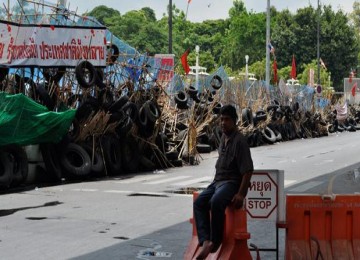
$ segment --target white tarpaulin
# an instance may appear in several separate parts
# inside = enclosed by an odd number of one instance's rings
[[[345,101],[344,105],[340,105],[338,102],[335,106],[335,108],[337,112],[336,119],[341,121],[346,119],[347,117],[348,108],[347,110],[347,104]]]
[[[76,27],[49,25],[21,25],[4,21],[0,21],[0,65],[5,65],[14,67],[21,66],[31,66],[50,67],[61,66],[74,67],[82,60],[87,60],[95,66],[106,66],[106,27]]]

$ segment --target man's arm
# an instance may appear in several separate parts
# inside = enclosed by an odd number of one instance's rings
[[[252,172],[248,172],[243,175],[239,190],[237,194],[235,194],[232,200],[232,202],[235,208],[238,209],[242,208],[243,206],[244,200],[247,194],[249,186],[250,186],[250,182],[252,174]]]

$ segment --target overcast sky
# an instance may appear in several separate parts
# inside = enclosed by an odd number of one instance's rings
[[[123,14],[131,10],[138,10],[144,7],[149,7],[154,10],[158,19],[160,19],[166,11],[169,0],[66,0],[68,7],[70,4],[70,9],[73,11],[77,10],[77,14],[81,14],[90,11],[95,7],[99,5],[104,5],[118,10],[122,14]],[[233,0],[191,0],[188,9],[188,20],[195,22],[197,22],[209,19],[224,19],[228,17],[228,11],[233,5]],[[278,10],[288,9],[293,12],[296,12],[296,10],[310,5],[317,6],[317,0],[270,0],[271,5],[274,6]],[[332,6],[334,10],[342,9],[345,12],[351,12],[354,0],[320,0],[320,4]],[[262,12],[266,11],[267,0],[243,0],[248,11],[252,10],[255,12]],[[186,12],[188,0],[171,0],[175,5]],[[56,3],[56,0],[48,0],[44,2]],[[10,0],[10,3],[17,3],[17,0]],[[6,0],[1,0],[0,2],[8,3]],[[3,8],[2,3],[0,8]]]

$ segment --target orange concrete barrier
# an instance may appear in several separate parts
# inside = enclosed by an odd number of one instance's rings
[[[292,260],[305,259],[360,259],[360,195],[343,195],[331,196],[309,195],[288,195],[286,199],[286,218],[287,222],[286,239],[286,259]]]
[[[250,239],[250,233],[247,232],[247,213],[245,209],[236,210],[232,207],[228,207],[225,212],[226,216],[224,230],[224,236],[222,244],[216,253],[211,254],[205,259],[210,260],[214,260],[218,259],[227,260],[251,260],[252,258],[248,247],[247,240]],[[190,219],[190,221],[192,224],[192,237],[189,243],[186,251],[184,256],[184,260],[188,260],[195,259],[198,254],[199,254],[200,248],[198,244],[198,238],[194,218]],[[194,201],[199,194],[194,192],[193,197]]]

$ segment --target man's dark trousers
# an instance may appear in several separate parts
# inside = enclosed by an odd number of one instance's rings
[[[204,241],[209,240],[218,245],[221,244],[223,236],[225,213],[226,207],[230,204],[234,196],[239,190],[239,184],[230,181],[213,182],[202,192],[200,194],[194,203],[194,214],[197,230],[199,241],[201,247]]]

